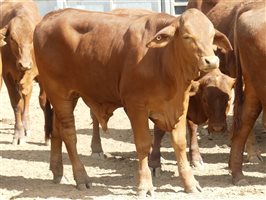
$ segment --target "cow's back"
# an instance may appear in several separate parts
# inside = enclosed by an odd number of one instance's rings
[[[58,86],[63,84],[65,89],[79,91],[80,96],[83,96],[86,90],[86,96],[91,96],[96,97],[98,102],[110,101],[110,99],[120,105],[120,93],[119,95],[121,76],[124,70],[125,66],[134,65],[139,56],[147,51],[146,44],[149,36],[142,33],[149,21],[144,17],[135,17],[124,15],[121,16],[110,13],[102,13],[85,11],[73,9],[64,9],[66,10],[56,11],[46,15],[40,24],[36,28],[34,41],[36,56],[40,63],[38,67],[41,73],[47,73],[45,82],[49,80],[48,72],[54,76],[51,79],[57,78]],[[150,30],[153,35],[156,31],[156,29]],[[62,52],[65,57],[60,59]],[[148,21],[143,23],[142,19]],[[52,64],[49,60],[53,60]],[[61,70],[64,66],[64,71]]]

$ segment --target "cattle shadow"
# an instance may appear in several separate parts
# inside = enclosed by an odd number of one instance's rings
[[[91,167],[112,171],[103,172],[92,176],[87,168],[87,172],[90,177],[92,184],[92,188],[86,191],[77,191],[74,184],[54,184],[52,180],[33,178],[27,178],[20,176],[8,176],[0,175],[0,188],[9,190],[15,190],[20,192],[12,199],[21,198],[34,198],[37,196],[40,198],[53,198],[93,199],[93,196],[100,196],[113,194],[117,195],[118,194],[111,190],[119,188],[123,190],[123,194],[135,196],[135,190],[138,165],[135,152],[111,152],[112,155],[102,160],[96,159],[86,155],[80,155],[80,158],[86,167]],[[25,160],[31,162],[42,162],[49,163],[49,151],[41,150],[9,150],[5,151],[1,151],[0,153],[3,158],[6,158],[20,160]],[[158,192],[175,192],[177,191],[170,188],[165,188],[166,183],[179,188],[177,192],[183,192],[181,180],[180,176],[175,176],[173,171],[162,171],[162,175],[158,178],[153,178],[154,186],[160,188],[155,191]],[[197,175],[196,178],[200,183],[202,187],[219,187],[221,188],[232,187],[230,175]],[[248,176],[247,179],[251,185],[266,185],[265,178]],[[69,161],[67,153],[63,153],[63,161],[64,165],[71,165]],[[245,174],[246,169],[250,169],[247,171],[258,171],[258,166],[256,166],[256,170],[254,170],[254,164],[248,167],[244,166],[243,169]],[[172,163],[166,165],[176,165]],[[167,154],[170,152],[164,152]],[[68,191],[66,195],[65,191]]]
[[[133,133],[131,129],[123,129],[107,128],[109,129],[105,132],[101,130],[100,131],[100,137],[106,139],[114,139],[112,140],[128,143],[134,143],[133,137]],[[93,134],[93,130],[91,129],[79,129],[75,132],[78,134],[85,135],[92,137]],[[92,143],[91,142],[90,138],[89,140],[88,138],[88,144]]]
[[[77,190],[75,186],[71,184],[54,184],[51,180],[47,180],[31,178],[27,178],[20,176],[0,176],[1,181],[0,188],[5,189],[9,191],[16,190],[16,195],[14,195],[9,199],[28,198],[42,198],[46,199],[50,198],[73,199],[94,199],[95,196],[114,195],[114,193],[110,190],[117,188],[110,184],[108,185],[104,183],[107,183],[106,179],[110,179],[110,177],[90,177],[92,182],[92,186],[89,190],[81,191]],[[120,185],[121,189],[128,190],[125,195],[132,196],[136,194],[129,189],[134,187],[127,183],[132,187],[125,186],[121,186]],[[97,184],[98,181],[102,184]],[[117,179],[119,180],[119,176]]]
[[[114,173],[116,173],[122,176],[128,176],[129,172],[133,174],[137,170],[138,164],[135,152],[112,152],[104,159],[96,158],[90,155],[85,155],[79,154],[79,157],[85,167],[89,167],[96,168],[102,170],[110,170]],[[0,150],[0,154],[3,159],[15,159],[13,160],[32,162],[50,163],[50,150]],[[64,169],[67,166],[71,166],[71,163],[67,153],[63,152],[62,155]],[[5,168],[5,163],[2,163],[1,167]],[[47,172],[49,172],[49,168],[47,168]],[[129,170],[130,167],[133,170]],[[89,172],[87,169],[88,174],[89,176]]]

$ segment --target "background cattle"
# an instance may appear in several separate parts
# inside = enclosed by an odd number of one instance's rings
[[[217,68],[219,61],[212,49],[213,43],[226,50],[230,50],[230,45],[223,34],[215,30],[209,20],[200,12],[194,9],[188,10],[178,18],[164,14],[152,14],[135,19],[125,16],[119,16],[108,13],[97,13],[71,9],[49,13],[36,28],[34,36],[34,43],[36,59],[41,79],[48,97],[55,111],[54,128],[51,144],[51,168],[54,175],[54,181],[59,182],[63,176],[62,155],[61,149],[63,140],[66,145],[73,168],[74,177],[78,188],[89,187],[89,180],[86,172],[77,154],[76,145],[76,138],[73,111],[79,95],[91,109],[105,131],[107,127],[107,121],[117,107],[124,107],[132,125],[139,162],[139,172],[138,195],[145,196],[147,192],[153,193],[152,179],[147,160],[151,144],[151,138],[148,128],[148,117],[163,130],[171,131],[173,144],[178,162],[180,175],[186,192],[191,192],[199,189],[199,185],[193,176],[186,157],[185,122],[191,81],[197,77],[200,70],[207,71]]]
[[[0,4],[1,13],[0,24],[0,29],[1,33],[5,38],[6,45],[1,48],[1,56],[3,68],[3,78],[7,87],[11,103],[15,116],[15,128],[13,140],[13,144],[20,144],[25,143],[25,135],[29,136],[30,132],[29,106],[32,90],[32,84],[34,79],[36,79],[38,72],[35,62],[33,47],[33,32],[37,23],[41,20],[37,7],[34,1],[5,1]],[[41,88],[41,92],[40,101],[44,95],[45,96]],[[40,102],[41,104],[45,104]],[[42,106],[43,110],[44,106]]]
[[[266,119],[265,115],[266,109],[266,88],[265,86],[266,80],[266,20],[265,16],[266,10],[266,1],[259,1],[257,2],[251,2],[240,4],[236,13],[235,25],[234,26],[235,33],[234,37],[237,69],[236,96],[235,106],[233,134],[229,165],[232,171],[233,181],[234,184],[241,184],[246,182],[243,176],[242,170],[243,156],[244,149],[249,133],[252,129],[256,120],[261,112],[263,112],[263,118],[262,118],[264,127],[266,128]]]
[[[197,8],[204,12],[212,22],[217,29],[222,32],[226,34],[232,44],[234,44],[234,26],[236,14],[239,5],[246,2],[247,3],[253,1],[245,0],[233,1],[211,0],[212,1],[206,0],[189,0],[187,8]],[[225,54],[221,52],[218,52],[218,55],[221,61],[220,66],[221,71],[228,75],[232,77],[236,77],[236,60],[234,52],[229,52]],[[262,161],[261,152],[258,147],[256,140],[254,131],[251,130],[246,144],[246,148],[248,161],[253,162],[258,162]]]
[[[226,34],[231,42],[236,45],[233,47],[237,50],[233,54],[229,54],[221,60],[223,70],[232,76],[237,76],[235,97],[236,95],[234,118],[235,118],[233,142],[231,157],[230,161],[234,166],[233,180],[234,183],[241,183],[243,179],[243,175],[239,166],[242,164],[243,146],[246,142],[246,149],[248,152],[248,159],[253,162],[262,160],[256,141],[254,133],[250,127],[253,127],[255,116],[262,110],[257,107],[263,106],[263,100],[265,97],[258,96],[258,94],[264,94],[264,91],[260,91],[262,87],[257,85],[256,83],[263,83],[265,76],[265,54],[263,54],[264,49],[260,46],[265,44],[265,31],[262,27],[265,22],[265,1],[251,1],[247,0],[233,1],[226,1],[218,0],[212,3],[206,0],[190,0],[187,8],[196,7],[205,12],[208,17],[213,23],[216,28]],[[241,31],[237,28],[236,24],[239,23],[238,18],[239,12],[248,13],[252,13],[252,17],[248,15],[245,26],[241,26]],[[250,38],[246,36],[246,41],[239,42],[239,36],[241,39],[244,34],[251,34]],[[256,27],[254,23],[256,21],[254,16],[261,17]],[[241,52],[245,50],[247,58],[242,58]],[[252,41],[251,45],[253,49],[248,48],[247,41]],[[243,72],[244,84],[242,84],[242,70]],[[250,130],[249,136],[247,136],[246,130]],[[243,85],[245,85],[244,94],[242,93]],[[249,106],[251,112],[246,112]],[[261,41],[260,45],[255,41]],[[243,7],[241,12],[239,7]],[[254,70],[246,70],[249,68]],[[254,72],[258,72],[255,76]],[[245,131],[241,129],[245,127]]]

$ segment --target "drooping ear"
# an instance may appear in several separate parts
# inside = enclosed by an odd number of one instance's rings
[[[191,84],[191,86],[189,92],[189,96],[193,96],[196,95],[199,90],[200,84],[198,81],[193,81],[192,79]]]
[[[231,89],[235,86],[236,78],[232,78],[228,76],[227,77],[228,81],[231,88]]]
[[[218,49],[219,47],[223,53],[226,53],[233,50],[233,49],[230,42],[226,36],[224,34],[217,30],[215,30],[214,44],[217,45]]]
[[[4,46],[6,43],[4,40],[6,37],[6,35],[8,27],[6,25],[4,28],[0,29],[0,47]]]
[[[147,43],[146,46],[148,48],[161,48],[166,46],[173,38],[178,27],[176,24],[172,24],[164,28],[158,32],[156,34],[152,39],[152,40]]]

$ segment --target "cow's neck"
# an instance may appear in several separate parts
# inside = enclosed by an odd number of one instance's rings
[[[171,85],[173,85],[180,91],[181,88],[185,91],[190,87],[191,81],[196,79],[199,75],[199,71],[195,69],[191,64],[190,66],[190,60],[185,56],[187,55],[182,54],[182,49],[178,49],[181,47],[177,47],[172,44],[168,44],[170,45],[165,49],[164,54],[165,52],[165,56],[162,57],[163,61],[162,63],[166,66],[162,66],[165,76],[165,79],[169,81]]]

